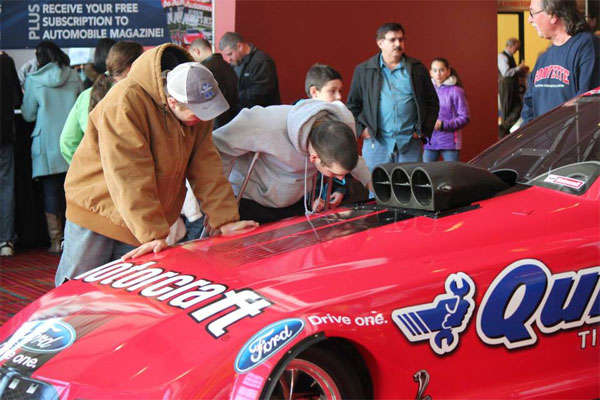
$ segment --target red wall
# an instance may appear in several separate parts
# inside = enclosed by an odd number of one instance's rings
[[[459,73],[464,83],[471,112],[471,122],[463,131],[463,148],[461,159],[465,162],[497,139],[497,111],[496,18],[497,6],[496,1],[469,0],[455,1],[406,1],[402,0],[374,1],[346,1],[324,0],[317,1],[275,0],[237,0],[235,10],[235,29],[249,41],[268,53],[274,58],[277,65],[282,101],[288,103],[305,96],[303,87],[306,70],[315,62],[329,64],[341,72],[344,79],[344,101],[347,96],[355,66],[376,53],[375,32],[383,22],[399,22],[404,26],[406,33],[406,53],[421,60],[429,67],[431,59],[437,56],[446,57]]]

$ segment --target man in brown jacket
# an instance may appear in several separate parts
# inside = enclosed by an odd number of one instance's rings
[[[171,44],[165,44],[146,52],[134,63],[127,78],[115,85],[90,114],[86,133],[74,156],[65,181],[65,189],[67,204],[64,248],[55,279],[56,286],[88,270],[120,257],[124,259],[139,256],[151,251],[158,252],[167,247],[166,239],[170,227],[179,216],[186,192],[185,183],[187,178],[209,221],[213,232],[231,233],[258,225],[253,221],[240,221],[234,196],[230,184],[222,174],[220,157],[212,142],[212,119],[226,110],[228,106],[209,70],[198,63],[191,63],[191,56],[182,49]]]

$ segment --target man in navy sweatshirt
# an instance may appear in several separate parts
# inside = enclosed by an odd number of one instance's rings
[[[521,116],[525,123],[570,99],[580,94],[600,86],[600,46],[598,37],[592,34],[582,15],[576,10],[576,0],[531,0],[529,21],[537,31],[539,36],[551,40],[551,47],[539,57],[528,79],[528,87],[524,97],[524,104]]]

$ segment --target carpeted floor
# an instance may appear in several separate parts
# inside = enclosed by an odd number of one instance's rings
[[[60,256],[48,254],[45,247],[40,249],[35,249],[21,250],[13,257],[0,257],[0,326],[20,310],[43,294],[54,288],[54,277]]]

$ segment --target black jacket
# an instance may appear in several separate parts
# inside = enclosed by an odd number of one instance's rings
[[[14,110],[20,106],[23,96],[15,66],[13,59],[5,53],[0,54],[0,71],[1,75],[0,84],[0,91],[1,95],[0,104],[0,119],[1,123],[0,130],[0,145],[6,145],[12,143],[14,139]]]
[[[281,104],[276,66],[274,61],[267,53],[255,48],[252,44],[250,52],[242,60],[241,64],[235,68],[238,78],[238,99],[239,109],[259,105],[264,107],[272,105],[277,105]]]
[[[367,127],[371,136],[376,138],[379,133],[378,126],[378,117],[379,99],[383,81],[379,60],[380,52],[355,68],[347,104],[348,107],[355,117],[357,136]],[[439,110],[439,101],[428,70],[419,60],[404,55],[406,63],[411,79],[418,115],[418,121],[415,131],[424,137],[429,138],[433,131]]]
[[[218,84],[220,90],[229,104],[230,108],[219,116],[214,121],[214,130],[226,124],[234,118],[237,114],[238,94],[238,90],[237,86],[238,82],[238,78],[233,68],[223,59],[221,54],[215,53],[202,61],[202,64],[210,70]]]

